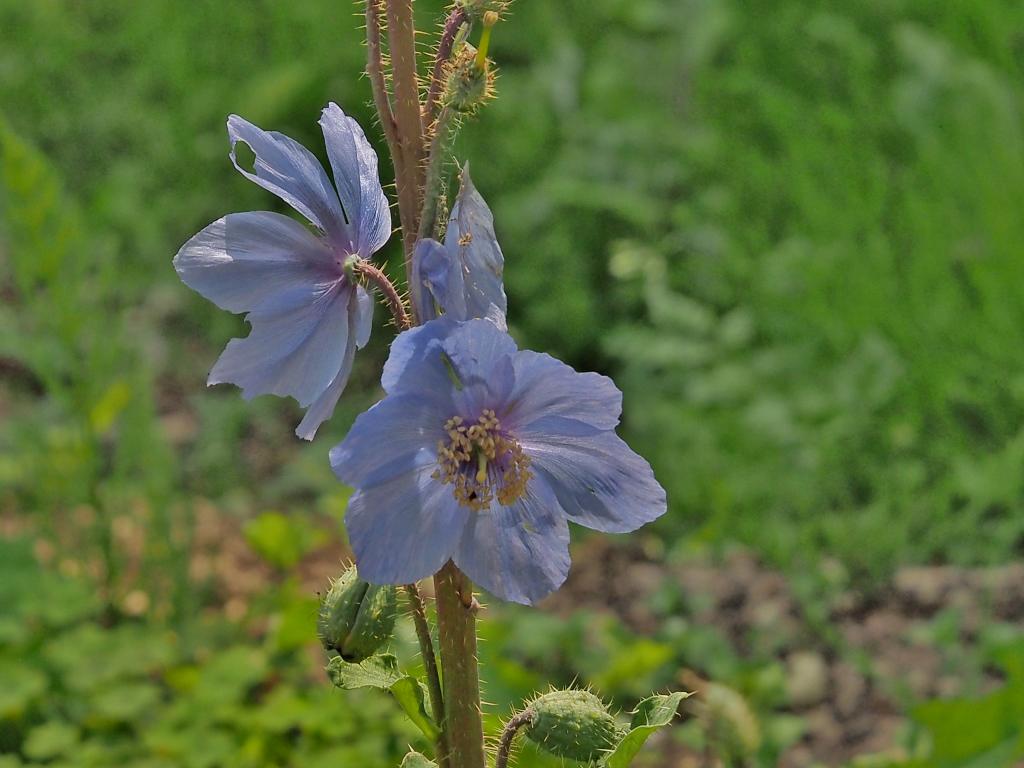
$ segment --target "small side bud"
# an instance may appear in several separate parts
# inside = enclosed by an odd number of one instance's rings
[[[532,714],[525,732],[526,736],[543,750],[557,756],[584,762],[595,762],[614,748],[624,734],[601,700],[589,691],[579,690],[558,690],[540,696],[529,705],[526,711]]]
[[[397,596],[395,587],[388,585],[382,586],[369,584],[358,577],[357,569],[353,566],[332,584],[320,607],[317,627],[319,637],[325,650],[337,652],[345,661],[356,663],[364,660],[381,648],[391,638],[397,614]]]
[[[475,20],[483,20],[486,13],[494,13],[500,15],[504,13],[511,3],[510,0],[458,0],[458,4],[462,7],[471,18]]]

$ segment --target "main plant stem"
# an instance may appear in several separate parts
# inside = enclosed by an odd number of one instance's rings
[[[443,692],[446,711],[445,728],[448,740],[450,764],[452,768],[486,768],[481,710],[475,621],[476,605],[469,580],[450,560],[434,577],[443,678]]]

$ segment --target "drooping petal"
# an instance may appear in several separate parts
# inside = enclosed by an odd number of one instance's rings
[[[356,348],[362,346],[359,342],[360,334],[369,330],[362,327],[366,323],[361,317],[365,312],[363,298],[367,293],[358,285],[348,301],[348,338],[341,366],[331,383],[310,405],[295,432],[301,439],[312,440],[321,424],[330,418],[347,383],[352,370]],[[372,303],[369,309],[372,313]]]
[[[409,278],[410,292],[411,299],[417,316],[422,324],[439,317],[438,303],[427,274],[427,270],[433,270],[438,263],[444,264],[448,260],[447,252],[444,246],[432,238],[420,239],[416,244],[411,265],[411,273]]]
[[[603,430],[612,430],[618,424],[622,405],[622,393],[609,378],[595,373],[581,373],[550,355],[524,350],[513,356],[515,384],[503,411],[505,421],[511,428],[529,432],[531,423],[541,418],[556,416],[573,419]]]
[[[381,248],[390,236],[392,223],[388,202],[381,186],[378,173],[378,158],[357,122],[332,102],[323,111],[320,121],[339,197],[349,224],[355,252],[367,258]]]
[[[516,432],[524,451],[531,458],[531,470],[549,483],[566,514],[574,522],[599,531],[613,533],[629,532],[661,516],[666,510],[666,493],[655,479],[649,463],[630,449],[614,432],[598,430],[575,420],[557,417],[535,421],[529,434]]]
[[[294,140],[278,132],[265,131],[236,115],[230,115],[227,125],[231,146],[230,157],[237,170],[253,182],[276,194],[303,215],[329,237],[333,243],[343,246],[352,241],[341,208],[337,194],[321,164],[310,151]],[[236,144],[240,141],[248,145],[255,155],[254,173],[242,168],[236,159]]]
[[[422,317],[429,320],[436,315],[435,304],[450,318],[459,321],[477,318],[488,318],[504,331],[507,303],[502,282],[504,260],[494,232],[492,213],[470,179],[468,165],[463,171],[461,188],[448,223],[444,246],[431,239],[419,241],[414,257],[413,294]]]
[[[358,304],[358,310],[355,323],[356,328],[355,341],[357,347],[361,349],[367,344],[372,330],[372,324],[374,309],[374,300],[362,286],[356,286],[356,296]]]
[[[437,462],[437,443],[445,438],[444,423],[452,415],[451,406],[442,393],[388,396],[358,417],[342,442],[330,451],[330,461],[335,474],[343,483],[356,487],[364,488],[389,480],[401,471],[405,471],[421,457],[424,462]]]
[[[285,216],[269,212],[247,212],[227,215],[209,225],[185,243],[174,258],[173,264],[183,282],[222,308],[236,313],[254,310],[274,294],[282,294],[332,281],[340,272],[327,245],[297,222]]]
[[[427,577],[437,572],[452,555],[459,531],[465,526],[469,511],[455,502],[449,488],[430,477],[436,465],[430,462],[418,466],[414,464],[388,481],[356,491],[351,498],[344,519],[361,577],[372,583],[383,584],[408,584]]]
[[[306,287],[291,294],[276,295],[246,316],[253,329],[247,338],[231,340],[210,373],[208,384],[232,383],[242,388],[246,400],[261,394],[292,396],[304,407],[309,405],[329,387],[342,368],[349,339],[349,302],[353,288],[342,280],[334,283]]]
[[[543,480],[534,477],[527,495],[508,508],[493,503],[491,509],[470,514],[453,558],[455,562],[474,582],[501,599],[531,605],[555,590],[563,583],[569,572],[570,560],[568,549],[569,533],[564,514],[551,490]]]

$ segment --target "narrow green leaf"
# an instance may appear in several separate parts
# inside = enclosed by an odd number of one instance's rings
[[[668,695],[655,695],[639,703],[633,714],[630,729],[613,751],[604,759],[603,764],[606,768],[626,768],[639,751],[650,735],[660,728],[668,725],[675,715],[680,702],[692,694],[679,692]]]
[[[360,663],[349,663],[338,657],[333,658],[326,669],[334,686],[345,689],[371,687],[389,691],[393,696],[404,712],[429,740],[433,740],[439,735],[439,729],[426,711],[424,687],[414,676],[401,674],[396,657],[390,654],[380,654],[371,657]]]

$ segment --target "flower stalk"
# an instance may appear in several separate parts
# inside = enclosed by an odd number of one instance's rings
[[[441,731],[435,742],[437,762],[440,768],[450,768],[448,759],[449,751],[444,727],[445,715],[443,695],[435,652],[423,600],[418,585],[414,583],[404,586],[407,597],[423,659],[432,714]]]

